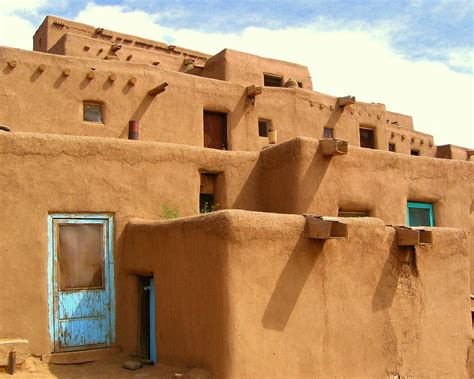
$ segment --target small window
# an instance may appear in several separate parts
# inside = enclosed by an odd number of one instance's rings
[[[299,88],[303,88],[303,83],[301,81],[297,81],[298,85]]]
[[[361,128],[359,129],[360,135],[360,147],[366,148],[375,149],[375,133],[373,129]]]
[[[85,121],[97,123],[103,123],[102,109],[102,105],[99,103],[84,102],[83,107],[83,120]]]
[[[264,86],[273,87],[282,87],[283,85],[283,77],[275,75],[269,74],[264,74]]]
[[[434,226],[433,204],[428,203],[408,202],[407,207],[407,225],[412,227],[423,226]]]
[[[219,206],[215,202],[215,193],[217,177],[217,174],[207,173],[201,173],[200,176],[201,181],[200,185],[199,204],[199,213],[208,213],[214,211]]]
[[[415,149],[411,149],[410,154],[414,156],[418,156],[420,155],[420,151]]]
[[[338,217],[369,217],[369,212],[367,211],[349,211],[339,210],[338,215]]]
[[[323,132],[324,138],[334,138],[334,133],[333,128],[329,128],[325,127]]]
[[[261,119],[259,119],[258,122],[258,126],[259,136],[262,137],[268,137],[268,131],[272,130],[271,129],[271,120]]]
[[[389,143],[388,146],[388,150],[391,152],[396,152],[396,145],[393,143]]]

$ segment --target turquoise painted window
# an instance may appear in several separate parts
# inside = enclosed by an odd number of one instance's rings
[[[407,225],[415,227],[418,226],[429,226],[434,227],[434,222],[433,205],[430,203],[408,202],[407,207]]]

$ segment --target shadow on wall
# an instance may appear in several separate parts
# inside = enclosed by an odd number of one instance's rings
[[[321,156],[321,146],[318,145],[318,147],[306,171],[299,182],[298,187],[300,196],[296,197],[297,204],[294,204],[294,213],[300,213],[307,212],[323,181],[333,157]]]
[[[284,330],[310,274],[316,262],[321,255],[326,240],[309,240],[304,230],[298,240],[278,280],[269,302],[262,318],[262,324],[265,329],[280,331]],[[310,243],[310,254],[306,253],[308,247]]]

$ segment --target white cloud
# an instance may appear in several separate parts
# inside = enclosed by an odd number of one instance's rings
[[[0,46],[7,46],[30,50],[32,49],[32,38],[36,28],[31,22],[24,17],[24,15],[36,15],[39,9],[46,6],[55,0],[2,0],[0,6]]]
[[[393,31],[393,26],[381,24],[373,26],[362,23],[342,24],[338,22],[321,19],[303,27],[272,30],[252,27],[233,34],[203,32],[182,28],[163,27],[157,23],[162,15],[129,10],[120,6],[101,6],[90,2],[77,16],[77,20],[96,26],[175,44],[213,54],[226,47],[273,58],[295,62],[308,66],[312,75],[315,90],[337,96],[354,95],[361,101],[385,103],[388,110],[413,115],[416,130],[434,135],[436,144],[450,143],[474,148],[474,119],[474,76],[455,72],[443,64],[433,61],[411,61],[396,52],[390,45],[389,33]],[[464,68],[472,63],[473,52],[469,50],[452,50],[449,56],[450,62],[454,67]],[[29,34],[30,45],[32,32],[26,31],[26,24],[23,29]],[[0,45],[2,33],[0,28]],[[16,27],[10,30],[20,30]]]

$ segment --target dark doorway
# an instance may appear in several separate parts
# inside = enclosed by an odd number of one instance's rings
[[[155,304],[154,297],[154,281],[152,277],[146,277],[140,276],[139,279],[139,357],[144,360],[148,360],[154,363],[157,361],[156,355],[155,334],[155,329],[154,320],[155,316],[154,311]]]
[[[204,147],[217,149],[224,150],[228,150],[227,135],[227,114],[225,113],[212,112],[204,111],[203,119],[204,123]]]

